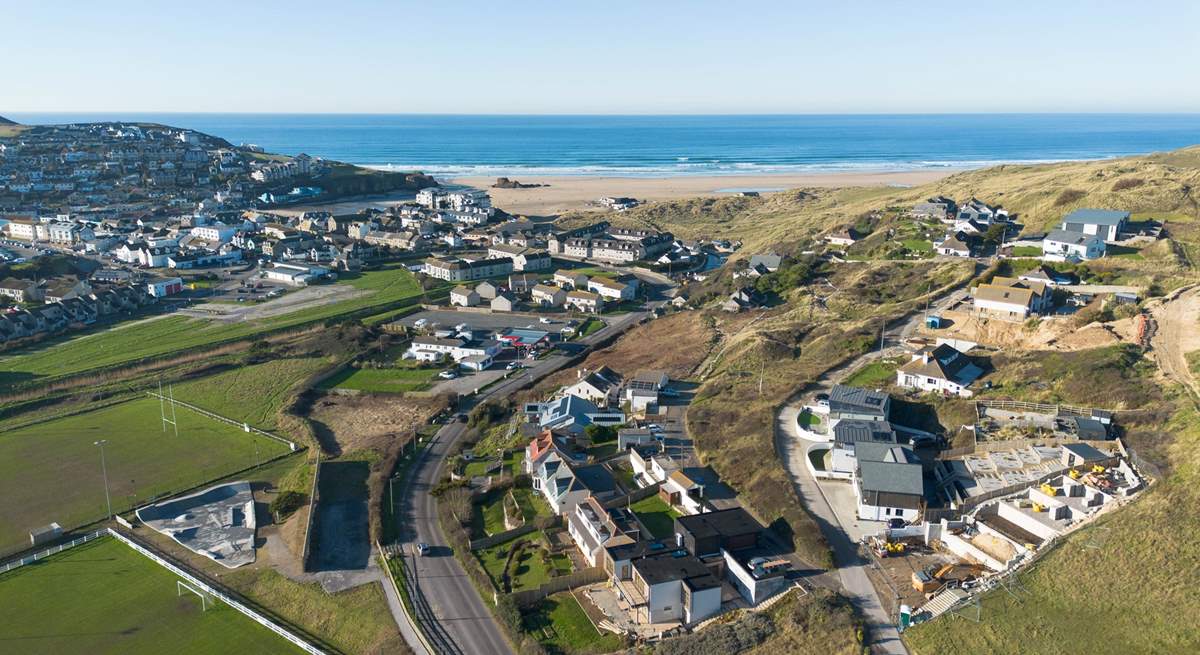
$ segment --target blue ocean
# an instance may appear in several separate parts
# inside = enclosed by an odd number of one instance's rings
[[[22,123],[55,123],[106,120],[131,120],[167,123],[220,136],[235,144],[252,143],[274,152],[314,155],[363,165],[429,172],[441,176],[476,175],[574,175],[607,176],[748,175],[763,174],[977,167],[992,164],[1097,159],[1172,149],[1200,143],[1200,114],[1054,114],[591,116],[276,114],[18,113],[7,116]]]

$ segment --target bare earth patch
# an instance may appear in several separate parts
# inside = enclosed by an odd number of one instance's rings
[[[314,402],[309,417],[327,432],[325,436],[333,439],[341,453],[369,449],[384,452],[395,437],[409,433],[424,424],[441,404],[437,399],[413,396],[371,395],[349,395],[327,394]]]

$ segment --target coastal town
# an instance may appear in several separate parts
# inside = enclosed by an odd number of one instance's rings
[[[907,653],[906,640],[952,621],[976,621],[995,594],[1027,595],[1028,571],[1057,566],[1050,553],[1071,543],[1103,549],[1105,526],[1165,478],[1146,399],[1163,397],[1145,370],[1180,377],[1159,334],[1179,329],[1173,310],[1194,285],[1186,246],[1167,277],[1113,271],[1175,247],[1178,214],[1071,203],[1033,217],[988,197],[937,195],[866,202],[856,214],[837,214],[791,242],[646,218],[658,205],[606,196],[581,216],[524,216],[495,207],[489,190],[439,182],[420,173],[388,173],[389,201],[342,214],[325,208],[347,165],[303,155],[285,158],[183,129],[129,122],[31,128],[0,139],[0,360],[11,429],[88,434],[116,407],[147,453],[168,435],[213,433],[213,450],[255,449],[195,474],[148,483],[139,468],[119,468],[122,492],[111,496],[107,458],[93,499],[80,506],[40,502],[6,518],[5,567],[29,565],[53,548],[111,537],[163,562],[194,594],[226,603],[306,652],[352,652],[307,617],[286,609],[291,598],[310,593],[332,613],[353,589],[370,588],[395,653],[706,652],[727,635],[810,603],[841,608],[870,652]],[[292,584],[268,594],[239,578],[265,569]],[[1093,371],[1069,358],[1096,351],[1123,364]],[[805,377],[781,369],[811,353],[819,360]],[[742,191],[739,207],[765,207],[778,198]],[[1086,393],[1088,375],[1106,392]],[[92,447],[122,440],[114,431]],[[722,443],[723,424],[739,433]]]

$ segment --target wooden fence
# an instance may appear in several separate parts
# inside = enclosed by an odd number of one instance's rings
[[[510,594],[517,607],[528,607],[538,602],[551,594],[605,581],[608,577],[607,571],[600,567],[592,567],[554,578],[536,589],[518,591]]]

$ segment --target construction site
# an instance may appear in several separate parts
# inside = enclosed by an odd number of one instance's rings
[[[884,530],[863,540],[878,566],[876,571],[893,591],[901,628],[929,620],[972,603],[978,594],[1001,586],[1019,584],[1015,574],[1048,550],[1060,537],[1125,504],[1144,488],[1143,479],[1124,457],[1079,442],[1038,452],[1036,465],[1052,471],[1019,484],[1003,487],[1003,491],[953,509],[934,512],[922,523]],[[1023,463],[1021,457],[1013,457],[1012,464]]]

